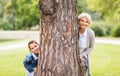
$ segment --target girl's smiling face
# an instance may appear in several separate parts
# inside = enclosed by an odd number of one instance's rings
[[[31,52],[35,53],[33,54],[38,54],[39,52],[39,45],[36,43],[34,42],[29,45],[30,47]]]

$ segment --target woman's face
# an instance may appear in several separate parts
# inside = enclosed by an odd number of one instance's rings
[[[30,45],[30,49],[33,53],[38,54],[39,52],[39,45],[36,43],[31,43]]]
[[[89,19],[85,16],[83,17],[79,20],[79,25],[81,29],[86,29],[86,26],[87,28],[90,23]]]

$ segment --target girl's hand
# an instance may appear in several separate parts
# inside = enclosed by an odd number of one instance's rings
[[[34,69],[34,72],[37,72],[38,68],[36,66]]]

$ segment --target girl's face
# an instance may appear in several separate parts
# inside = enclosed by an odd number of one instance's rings
[[[30,46],[30,49],[33,53],[38,54],[39,52],[39,45],[36,43],[32,43],[28,46]]]
[[[83,17],[79,20],[79,25],[81,29],[86,29],[86,26],[87,28],[90,23],[89,19],[85,16]]]

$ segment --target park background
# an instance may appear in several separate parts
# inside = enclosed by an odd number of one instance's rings
[[[28,47],[27,49],[27,44],[29,40],[34,39],[32,40],[37,40],[39,43],[39,21],[40,15],[38,7],[38,0],[0,0],[0,47],[1,45],[0,52],[0,76],[25,76],[25,70],[22,62],[25,56],[29,51]],[[96,40],[103,40],[103,42],[101,41],[96,41],[95,46],[92,52],[91,53],[91,68],[92,76],[119,76],[120,72],[120,60],[119,56],[120,52],[120,26],[120,0],[78,0],[78,6],[77,4],[78,14],[79,14],[82,12],[86,12],[90,14],[92,18],[92,23],[90,27],[95,31],[96,36]],[[112,42],[110,42],[106,43],[104,42],[108,40]],[[114,43],[117,42],[119,43]]]

